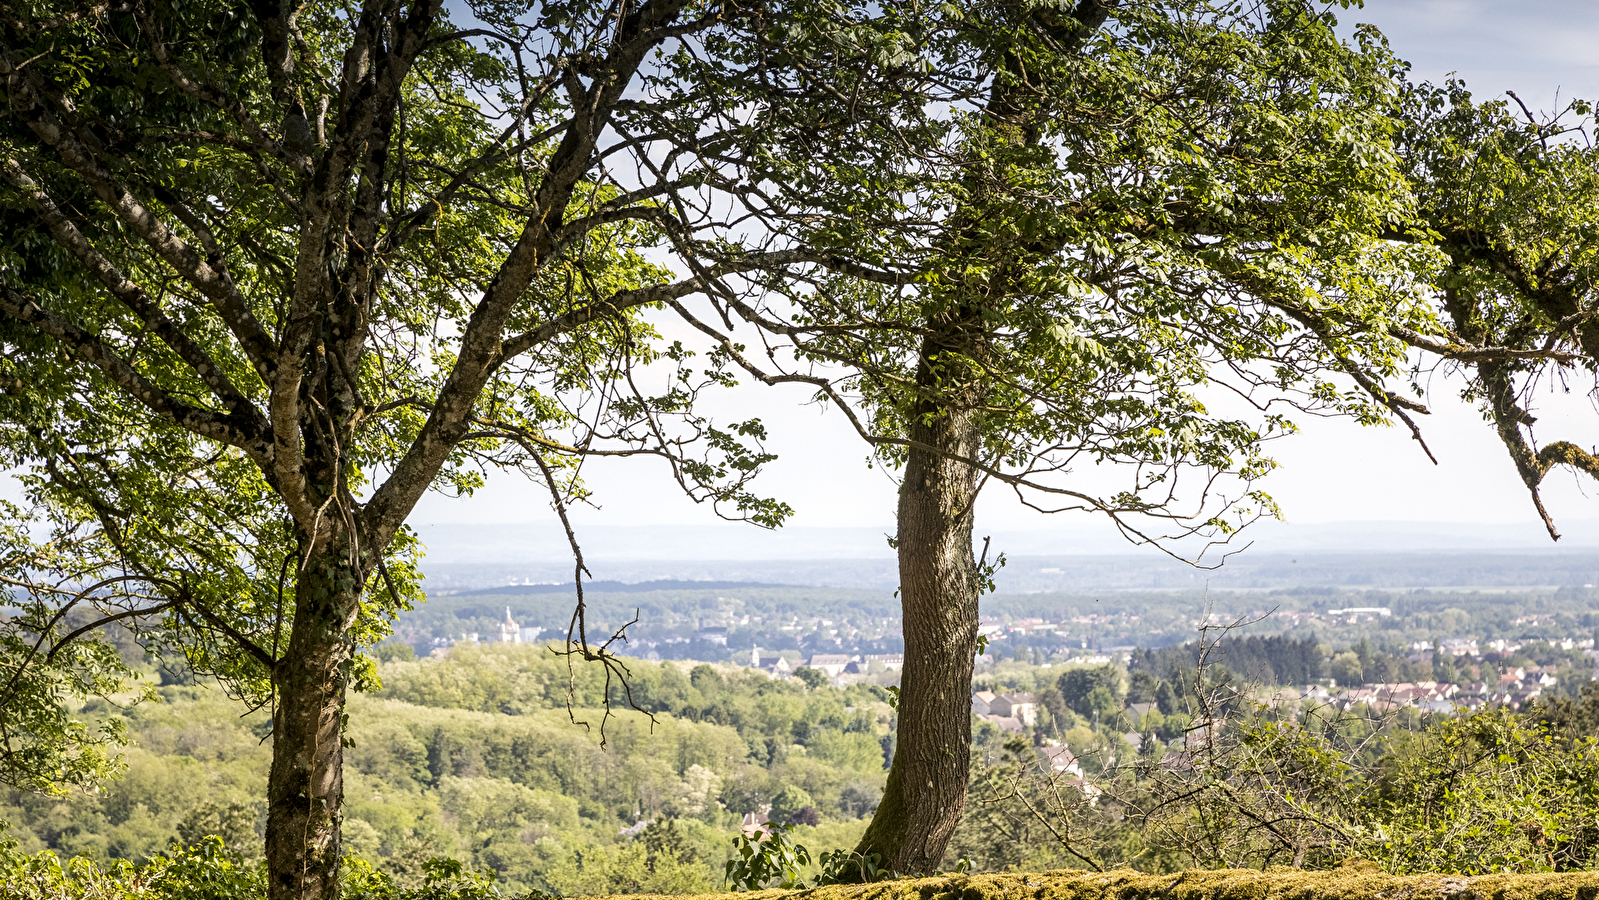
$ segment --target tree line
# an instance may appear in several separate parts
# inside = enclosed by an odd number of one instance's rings
[[[640,702],[656,719],[628,712],[612,728],[609,749],[570,722],[561,662],[538,646],[463,647],[449,658],[415,662],[393,643],[380,645],[382,688],[351,700],[344,885],[368,876],[387,880],[402,897],[427,896],[428,880],[448,859],[509,895],[714,891],[743,812],[766,810],[814,852],[850,848],[868,823],[886,780],[893,710],[880,687],[812,685],[724,667],[632,664]],[[1253,834],[1248,822],[1217,817],[1215,803],[1163,804],[1178,787],[1228,795],[1233,805],[1299,803],[1325,826],[1300,837],[1324,841],[1336,825],[1346,843],[1307,849],[1301,865],[1318,869],[1358,854],[1400,871],[1583,868],[1592,857],[1593,836],[1582,830],[1593,764],[1587,738],[1599,733],[1599,690],[1588,687],[1515,716],[1492,712],[1474,718],[1346,715],[1300,706],[1253,713],[1248,695],[1227,698],[1228,726],[1215,734],[1219,746],[1198,750],[1188,738],[1205,715],[1205,697],[1187,691],[1141,731],[1147,744],[1131,748],[1122,733],[1135,726],[1101,702],[1137,702],[1140,671],[1101,667],[1012,669],[999,690],[1035,690],[1045,706],[1037,733],[1019,738],[985,725],[976,730],[969,788],[974,799],[939,866],[947,871],[967,859],[979,870],[1058,868],[1092,863],[1165,873],[1193,865],[1267,864],[1284,847]],[[126,753],[126,772],[97,795],[48,796],[12,788],[0,795],[0,817],[12,823],[0,845],[0,872],[16,879],[47,850],[114,873],[117,865],[235,867],[213,881],[247,897],[260,874],[269,714],[261,709],[239,718],[216,685],[160,686],[161,702],[135,705],[121,714],[137,744]],[[1497,816],[1512,808],[1552,829],[1542,863],[1537,842],[1521,831],[1505,834],[1502,847],[1450,837],[1472,803]],[[1422,827],[1413,784],[1452,778],[1462,797],[1427,800],[1457,820]],[[604,675],[587,669],[577,685],[577,716],[591,720],[604,711]],[[1198,781],[1189,760],[1204,752],[1249,778],[1225,784]],[[1375,823],[1406,839],[1379,854],[1358,828]],[[1289,758],[1333,766],[1337,778],[1302,768],[1273,769]],[[1063,746],[1079,768],[1065,774],[1051,768]],[[1215,690],[1238,688],[1213,669],[1200,680]],[[1076,803],[1073,795],[1090,785],[1101,793],[1094,804]],[[1195,839],[1202,827],[1229,839],[1209,846]],[[1052,796],[1073,801],[1064,808],[1041,802]],[[1065,825],[1066,844],[1048,829]]]
[[[412,891],[422,889],[429,859],[453,859],[510,895],[539,891],[560,895],[713,891],[743,815],[763,812],[778,823],[799,823],[801,838],[817,850],[843,848],[859,834],[881,795],[891,745],[889,696],[879,688],[816,688],[731,669],[631,663],[634,690],[654,720],[634,712],[611,724],[607,749],[568,716],[565,667],[542,646],[461,648],[447,660],[407,661],[393,656],[379,666],[383,687],[352,700],[347,753],[346,855]],[[125,772],[98,793],[54,797],[12,788],[0,794],[0,819],[8,820],[13,855],[52,850],[62,858],[80,857],[110,871],[120,862],[143,865],[214,835],[247,867],[260,865],[267,818],[262,793],[270,759],[271,714],[261,709],[239,718],[215,685],[160,686],[160,702],[136,705],[122,714],[136,745],[124,753]],[[604,678],[581,669],[574,709],[593,724],[604,711]]]
[[[130,3],[110,7],[49,2],[0,15],[4,150],[0,162],[0,446],[24,493],[5,507],[3,575],[17,594],[3,633],[0,778],[45,792],[95,784],[112,770],[125,731],[81,719],[62,699],[121,693],[131,672],[96,634],[116,623],[272,716],[264,853],[273,900],[339,895],[349,695],[375,685],[369,647],[420,597],[411,511],[426,492],[471,493],[489,468],[521,471],[546,487],[570,537],[576,593],[565,661],[598,668],[626,695],[627,667],[588,627],[581,544],[564,511],[589,495],[577,475],[588,456],[657,461],[684,492],[729,517],[776,528],[794,509],[756,489],[768,453],[762,421],[714,422],[697,403],[708,391],[784,389],[829,405],[900,479],[896,534],[906,655],[894,754],[881,804],[856,850],[888,873],[936,868],[966,806],[978,597],[990,587],[1000,548],[974,549],[974,505],[984,487],[1012,490],[1037,509],[1096,515],[1134,541],[1179,551],[1280,512],[1261,483],[1275,466],[1265,447],[1305,413],[1408,428],[1425,454],[1423,371],[1459,371],[1555,539],[1538,488],[1556,467],[1599,473],[1595,459],[1565,435],[1534,437],[1533,385],[1590,371],[1599,329],[1591,314],[1595,153],[1574,135],[1592,110],[1580,100],[1543,117],[1449,84],[1416,84],[1373,28],[1338,38],[1333,12],[1299,0],[1219,7],[1199,0],[889,3],[552,0],[525,7],[486,2]],[[1101,490],[1074,476],[1089,464],[1122,480]],[[699,335],[697,344],[662,339],[667,323]]]

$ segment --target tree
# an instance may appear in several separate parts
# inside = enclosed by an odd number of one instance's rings
[[[824,671],[808,667],[801,667],[795,671],[794,676],[805,684],[809,688],[814,689],[828,685],[829,679]]]
[[[1406,127],[1399,143],[1400,156],[1418,200],[1418,209],[1444,262],[1437,281],[1445,330],[1431,339],[1415,334],[1411,341],[1468,378],[1464,397],[1477,403],[1494,426],[1552,539],[1561,537],[1539,494],[1542,481],[1558,466],[1599,478],[1599,460],[1571,440],[1555,440],[1540,447],[1533,437],[1535,388],[1580,373],[1591,378],[1599,362],[1599,325],[1594,315],[1599,279],[1599,247],[1593,226],[1599,199],[1599,153],[1590,142],[1573,138],[1593,111],[1590,101],[1577,100],[1542,120],[1510,91],[1508,101],[1476,102],[1463,83],[1453,80],[1443,85],[1408,85],[1404,95]]]
[[[700,861],[700,854],[686,838],[674,818],[663,821],[652,822],[643,829],[637,839],[646,848],[648,868],[653,871],[658,860],[667,858],[679,864],[690,865]]]
[[[1222,537],[1276,507],[1255,483],[1273,467],[1262,442],[1292,430],[1291,409],[1349,416],[1368,425],[1426,410],[1384,385],[1405,371],[1410,339],[1438,334],[1434,312],[1420,289],[1434,259],[1420,243],[1386,239],[1415,221],[1395,154],[1397,95],[1392,58],[1369,30],[1348,46],[1334,36],[1332,16],[1291,0],[1220,10],[1200,2],[1083,0],[1067,8],[1022,2],[944,8],[922,20],[862,17],[857,29],[826,32],[833,49],[817,49],[812,28],[791,28],[787,55],[819,64],[871,39],[887,66],[861,66],[839,82],[799,77],[774,89],[770,65],[730,71],[719,84],[727,117],[755,108],[778,150],[738,169],[750,183],[772,184],[746,207],[769,230],[872,261],[869,272],[830,271],[731,301],[724,322],[689,317],[752,377],[766,384],[802,383],[847,415],[880,463],[901,469],[897,535],[906,655],[896,755],[883,802],[857,849],[904,873],[936,869],[965,799],[970,736],[965,706],[977,633],[977,600],[998,562],[973,551],[974,508],[981,488],[999,483],[1039,510],[1102,513],[1138,544]],[[1118,489],[1076,477],[1087,469],[1128,474]],[[937,75],[912,82],[888,76],[894,65]],[[745,353],[751,331],[763,342]]]
[[[1231,688],[1197,692],[1187,699],[1200,714],[1179,752],[1145,755],[1088,769],[1086,792],[1080,774],[1057,771],[1028,753],[973,774],[982,804],[962,827],[964,850],[981,845],[1020,857],[1107,870],[1132,858],[1157,869],[1289,867],[1324,871],[1356,862],[1396,874],[1479,874],[1510,871],[1578,871],[1595,866],[1595,741],[1571,733],[1560,739],[1544,725],[1501,709],[1437,717],[1383,716],[1310,704],[1298,709],[1239,703]],[[1224,706],[1236,711],[1222,720]]]
[[[792,823],[805,810],[811,810],[814,816],[814,802],[808,792],[798,786],[788,785],[778,791],[772,799],[770,818],[778,823]]]
[[[61,611],[42,604],[30,604],[0,620],[0,669],[6,672],[0,691],[0,784],[45,793],[61,793],[74,788],[90,788],[121,770],[117,751],[127,742],[124,721],[114,718],[95,727],[72,713],[65,701],[79,701],[131,691],[133,671],[107,641],[85,641],[44,650],[37,636],[60,626],[70,630],[83,626],[81,618],[55,614]],[[4,572],[24,572],[36,554],[15,552],[23,536],[9,530]]]
[[[1071,719],[1071,713],[1067,707],[1065,699],[1057,687],[1051,686],[1041,691],[1038,697],[1039,706],[1047,712],[1050,724],[1058,733]]]
[[[28,478],[12,541],[28,572],[29,614],[11,623],[20,670],[54,662],[112,618],[275,713],[267,856],[273,897],[324,897],[337,891],[344,693],[372,674],[358,647],[382,639],[387,616],[414,600],[414,543],[403,522],[426,490],[471,491],[483,466],[517,467],[546,482],[563,513],[577,459],[599,453],[656,456],[693,495],[770,526],[788,511],[746,487],[765,460],[756,420],[718,429],[693,412],[700,387],[730,384],[732,368],[768,383],[802,383],[848,412],[884,464],[904,467],[898,531],[908,655],[890,786],[861,846],[900,872],[934,868],[964,801],[977,595],[993,571],[972,550],[972,508],[981,487],[996,480],[1044,505],[1104,513],[1137,539],[1222,532],[1274,508],[1253,482],[1271,468],[1260,441],[1292,426],[1269,405],[1279,399],[1372,422],[1420,408],[1383,387],[1411,344],[1437,343],[1429,308],[1406,291],[1426,248],[1376,239],[1411,219],[1390,151],[1392,88],[1380,48],[1338,44],[1327,19],[1290,0],[1234,16],[1197,2],[1079,3],[1070,13],[1022,3],[725,6],[674,1],[546,4],[537,13],[474,2],[458,27],[438,2],[291,5],[36,7],[2,16],[5,90],[0,315],[3,452]],[[644,315],[666,308],[715,343],[703,370],[680,345],[658,346]],[[1088,461],[1135,472],[1127,489],[1095,493],[1065,478]],[[590,638],[579,592],[571,658],[606,659]],[[1227,389],[1266,407],[1246,416],[1211,410],[1212,393]],[[1477,347],[1461,360],[1556,358]],[[671,255],[678,273],[647,262],[643,247]],[[667,376],[658,394],[639,383],[652,370]]]
[[[1354,651],[1344,651],[1337,654],[1332,658],[1330,668],[1333,679],[1340,686],[1357,686],[1365,682],[1364,667],[1359,656]]]
[[[1140,670],[1130,671],[1126,698],[1129,703],[1140,703],[1155,702],[1159,682],[1151,672]]]
[[[1165,715],[1172,715],[1179,712],[1178,702],[1176,693],[1168,681],[1162,681],[1156,692],[1156,701],[1159,711]]]
[[[766,460],[758,420],[718,427],[693,412],[701,388],[728,383],[725,353],[697,363],[684,347],[657,343],[644,311],[706,294],[736,295],[733,275],[852,265],[802,244],[743,247],[744,224],[720,214],[748,186],[726,178],[720,154],[753,132],[701,123],[693,147],[666,147],[655,125],[693,117],[700,47],[772,39],[770,11],[675,0],[551,3],[534,10],[482,2],[445,10],[438,0],[171,5],[140,1],[112,8],[49,3],[0,14],[4,152],[0,152],[0,449],[21,475],[29,503],[8,509],[7,553],[25,611],[8,621],[1,721],[24,771],[15,781],[105,768],[57,704],[57,688],[104,691],[110,663],[93,639],[109,623],[134,628],[148,647],[220,680],[245,701],[274,708],[266,857],[272,898],[334,897],[338,889],[345,692],[372,686],[373,664],[358,648],[382,640],[390,617],[419,598],[408,515],[425,491],[471,492],[487,466],[518,469],[546,483],[564,522],[578,459],[599,454],[656,457],[694,498],[770,527],[789,511],[745,487]],[[579,587],[568,658],[617,664],[589,632]],[[676,256],[677,273],[645,260],[645,246]],[[776,22],[819,21],[821,14],[801,4]],[[576,579],[585,571],[573,536]]]
[[[1057,683],[1058,689],[1066,705],[1077,714],[1090,717],[1119,709],[1117,701],[1122,694],[1122,686],[1119,672],[1110,666],[1075,667],[1062,674]]]

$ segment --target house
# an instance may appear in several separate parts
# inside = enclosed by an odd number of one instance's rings
[[[1083,773],[1082,769],[1077,759],[1067,746],[1063,744],[1047,744],[1038,751],[1051,772],[1081,777]]]
[[[972,707],[973,713],[979,716],[986,716],[993,713],[993,706],[996,696],[993,692],[987,690],[974,692],[972,700]]]
[[[1282,688],[1270,694],[1262,697],[1260,701],[1271,707],[1279,707],[1291,703],[1297,703],[1300,699],[1299,691],[1293,688]]]
[[[1103,792],[1087,780],[1079,762],[1066,745],[1059,744],[1047,744],[1038,750],[1049,770],[1049,782],[1057,788],[1072,788],[1081,792],[1091,806],[1097,805],[1097,801]]]
[[[1090,807],[1097,807],[1097,801],[1104,792],[1091,783],[1083,776],[1065,778],[1055,781],[1054,784],[1059,787],[1075,789],[1082,793]]]
[[[1519,710],[1539,697],[1543,691],[1535,685],[1534,686],[1510,693],[1507,697],[1507,703],[1512,709]]]
[[[1004,732],[1022,733],[1024,730],[1024,726],[1022,722],[1016,718],[993,715],[981,716],[982,720],[994,725]]]
[[[1156,708],[1156,704],[1149,702],[1128,704],[1127,710],[1129,718],[1134,725],[1138,725],[1151,710]]]
[[[875,663],[881,663],[885,671],[895,671],[904,667],[904,654],[868,654],[863,657],[862,662],[863,668],[868,667]]]
[[[1195,770],[1198,766],[1199,760],[1197,753],[1186,750],[1168,753],[1160,759],[1160,766],[1163,770],[1181,772],[1187,772]]]
[[[816,669],[823,672],[830,678],[838,677],[850,663],[855,661],[849,656],[840,654],[818,654],[812,656],[805,664],[808,668]]]
[[[792,673],[793,668],[789,662],[781,656],[765,657],[761,656],[758,647],[752,649],[751,656],[751,667],[763,670],[778,678],[786,678]]]
[[[1225,725],[1225,719],[1197,721],[1186,730],[1182,738],[1183,749],[1193,751],[1208,749]]]
[[[726,646],[728,642],[728,628],[724,626],[700,627],[696,634],[696,639],[710,643]]]
[[[1009,695],[1012,715],[1021,720],[1027,727],[1035,727],[1037,723],[1037,703],[1033,695],[1029,693]]]
[[[989,702],[991,713],[998,716],[1016,718],[1029,727],[1037,725],[1037,705],[1034,696],[1029,693],[1019,692],[999,695]]]

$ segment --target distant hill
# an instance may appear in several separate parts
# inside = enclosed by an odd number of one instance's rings
[[[1230,557],[1218,568],[1197,568],[1155,553],[1102,555],[1012,555],[995,580],[1001,593],[1218,590],[1243,591],[1314,589],[1450,589],[1570,587],[1599,584],[1599,550],[1577,548],[1560,551],[1459,551],[1275,553],[1245,552]],[[586,592],[628,594],[681,590],[740,590],[796,586],[892,591],[898,586],[898,570],[893,559],[719,560],[598,560],[590,566],[604,580],[585,583]],[[433,597],[452,594],[499,595],[572,594],[571,583],[527,584],[553,581],[571,570],[537,562],[488,565],[434,563],[424,560],[425,588]]]
[[[690,590],[713,590],[780,587],[779,585],[756,582],[692,580],[655,580],[631,583],[612,580],[584,581],[585,591],[599,594],[642,593],[657,591]],[[458,592],[462,595],[516,596],[534,594],[575,594],[575,585],[571,583],[512,584]]]
[[[896,555],[888,540],[895,526],[823,527],[789,526],[773,530],[725,523],[672,525],[588,525],[578,528],[586,559],[600,577],[631,581],[642,579],[601,572],[618,564],[660,563],[651,578],[746,580],[767,580],[761,577],[691,574],[672,568],[686,561],[714,561],[726,567],[753,561],[807,563],[818,560],[846,560],[854,564],[892,563]],[[1230,549],[1250,548],[1245,555],[1436,553],[1563,553],[1578,549],[1599,550],[1599,520],[1570,519],[1559,522],[1565,536],[1557,549],[1540,523],[1380,522],[1289,523],[1273,521],[1259,522],[1242,531]],[[568,580],[572,564],[567,537],[557,522],[497,524],[417,523],[429,564],[536,567],[549,573],[535,581]],[[1119,556],[1161,558],[1159,551],[1135,548],[1103,522],[1080,517],[1060,519],[1047,527],[1017,528],[1015,522],[979,522],[975,540],[992,537],[992,549],[1012,557]]]

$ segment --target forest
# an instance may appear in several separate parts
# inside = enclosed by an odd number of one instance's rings
[[[814,880],[820,854],[852,847],[880,802],[895,744],[892,693],[876,685],[836,688],[817,678],[779,680],[728,665],[629,662],[632,707],[606,715],[603,672],[581,668],[569,710],[567,667],[549,646],[485,645],[419,661],[403,643],[379,644],[373,689],[352,699],[347,742],[346,854],[403,889],[423,890],[439,860],[452,860],[506,894],[686,893],[719,890],[746,812],[794,825],[785,837],[814,854],[801,875]],[[1599,837],[1565,821],[1592,802],[1574,780],[1599,776],[1599,759],[1588,740],[1599,735],[1599,693],[1584,676],[1521,713],[1430,717],[1305,709],[1248,711],[1269,691],[1215,663],[1200,670],[1197,645],[1140,653],[1129,670],[1114,666],[1042,667],[1004,660],[976,688],[1037,693],[1040,709],[1036,725],[1020,736],[981,722],[975,732],[971,781],[974,809],[953,836],[945,870],[965,864],[986,871],[1125,865],[1160,873],[1199,864],[1259,865],[1281,849],[1246,840],[1223,856],[1179,832],[1170,810],[1151,814],[1150,800],[1191,775],[1169,763],[1196,754],[1190,724],[1204,715],[1190,686],[1198,677],[1213,698],[1223,689],[1234,721],[1207,751],[1260,766],[1260,734],[1283,721],[1324,722],[1327,743],[1289,749],[1321,753],[1353,783],[1307,796],[1348,816],[1362,790],[1389,798],[1377,807],[1390,822],[1415,813],[1391,796],[1393,778],[1453,767],[1477,813],[1490,817],[1507,804],[1554,821],[1549,839],[1576,847],[1555,868],[1585,867]],[[256,867],[266,822],[261,796],[271,724],[266,710],[240,715],[215,683],[169,683],[119,713],[131,735],[122,774],[99,793],[52,796],[12,788],[0,796],[0,819],[10,823],[0,860],[15,876],[27,854],[51,853],[106,868],[166,858],[217,835],[223,856]],[[1319,657],[1315,645],[1281,638],[1239,638],[1217,656],[1280,665]],[[1519,746],[1526,756],[1486,765],[1442,758],[1429,741],[1449,734]],[[1284,802],[1283,783],[1228,786],[1255,803]],[[1077,792],[1090,783],[1104,793],[1096,804],[1058,803],[1063,776]],[[1440,865],[1402,857],[1389,860],[1399,872]],[[1448,865],[1492,870],[1499,862],[1462,859]],[[1124,704],[1158,703],[1141,721]],[[1505,845],[1504,854],[1536,854],[1537,847]],[[1018,805],[1027,792],[1057,804]],[[1143,747],[1131,748],[1122,732],[1142,733]],[[1070,841],[1049,831],[1065,819]],[[1074,767],[1058,768],[1061,748]]]
[[[455,858],[475,871],[492,872],[507,894],[536,890],[569,896],[623,892],[682,893],[717,889],[743,813],[768,811],[777,820],[802,822],[795,836],[818,852],[851,845],[879,800],[892,747],[888,694],[880,688],[818,688],[702,664],[689,668],[631,661],[633,698],[650,717],[628,709],[605,721],[602,673],[581,669],[572,713],[567,712],[567,668],[543,646],[492,646],[464,649],[445,660],[405,660],[398,645],[379,645],[381,688],[353,700],[347,752],[346,852],[371,862],[407,886],[421,885],[425,860]],[[245,859],[260,859],[270,716],[259,710],[240,717],[215,685],[160,686],[157,699],[125,712],[134,745],[126,752],[126,771],[99,796],[52,797],[11,789],[0,803],[0,813],[21,853],[47,849],[109,865],[114,859],[143,862],[176,839],[189,845],[212,833]]]

